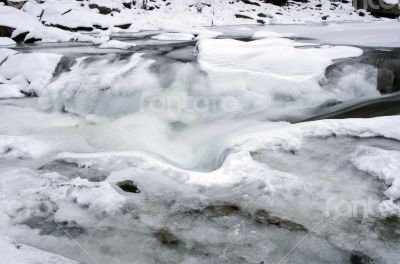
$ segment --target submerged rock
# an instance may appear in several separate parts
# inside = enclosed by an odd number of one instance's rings
[[[118,181],[117,186],[121,188],[123,191],[133,193],[139,193],[141,192],[137,186],[133,181],[129,180],[124,180],[126,181],[119,182]]]
[[[154,234],[163,245],[172,246],[178,246],[182,244],[182,241],[177,237],[167,228],[162,228],[158,230],[154,233]]]
[[[228,216],[237,213],[239,213],[241,209],[240,208],[239,206],[232,204],[222,204],[218,205],[212,205],[208,206],[203,210],[206,212],[210,213],[214,216],[219,217],[224,216]]]
[[[382,240],[389,241],[398,241],[400,238],[400,217],[398,216],[388,216],[378,221],[375,226],[375,229]]]
[[[272,225],[292,231],[307,231],[307,228],[302,225],[289,220],[284,219],[276,216],[272,216],[267,210],[263,209],[260,209],[255,212],[254,216],[254,220],[259,223],[262,224],[268,224]]]

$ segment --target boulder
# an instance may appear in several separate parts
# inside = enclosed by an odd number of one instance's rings
[[[0,25],[0,37],[6,37],[11,38],[12,32],[16,29],[14,28],[13,28],[5,26]]]
[[[101,14],[106,15],[111,13],[115,11],[117,12],[120,10],[116,9],[113,9],[108,7],[102,6],[100,6],[96,4],[89,4],[89,8],[94,9],[98,9],[100,13]]]
[[[20,9],[24,6],[27,1],[28,0],[7,0],[7,4],[6,2],[7,5],[15,8]]]

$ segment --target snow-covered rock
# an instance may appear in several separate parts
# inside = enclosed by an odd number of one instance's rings
[[[0,46],[15,46],[16,42],[10,38],[4,37],[0,37]]]
[[[99,48],[108,49],[106,48],[117,49],[128,49],[132,47],[137,46],[133,43],[129,43],[121,41],[115,40],[110,40],[100,45]]]
[[[181,40],[183,41],[188,40],[192,40],[194,37],[195,36],[191,34],[179,33],[163,33],[152,37],[152,39],[161,40]]]

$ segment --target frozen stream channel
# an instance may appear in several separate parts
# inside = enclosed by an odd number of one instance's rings
[[[399,22],[377,22],[372,24],[334,24],[322,26],[223,27],[191,35],[153,31],[114,35],[113,40],[100,46],[77,43],[39,44],[0,49],[0,263],[90,263],[94,264],[171,263],[350,263],[399,263],[400,255],[400,42]]]

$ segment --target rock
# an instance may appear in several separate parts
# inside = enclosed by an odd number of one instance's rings
[[[252,20],[253,18],[250,17],[245,15],[239,14],[235,14],[236,19],[237,18],[248,19]]]
[[[267,15],[263,13],[258,13],[257,16],[259,17],[263,17],[263,18],[267,17]]]
[[[124,7],[130,9],[132,6],[132,2],[124,2],[123,5]]]
[[[397,243],[397,242],[400,238],[400,217],[396,215],[392,215],[394,216],[388,216],[382,219],[381,219],[375,223],[375,230],[378,234],[381,239],[385,241],[392,241]]]
[[[6,37],[11,38],[12,32],[16,29],[14,28],[13,28],[5,26],[0,25],[0,37]]]
[[[325,19],[326,21],[329,16],[330,15],[324,15],[326,16],[322,16],[321,19],[325,21]]]
[[[278,6],[283,6],[287,4],[288,2],[288,0],[263,0],[264,3],[267,3],[272,4]]]
[[[20,9],[24,6],[27,1],[23,0],[25,1],[19,1],[7,0],[7,5],[11,7],[13,7],[19,9]]]
[[[260,209],[255,212],[254,216],[254,220],[258,223],[263,224],[268,224],[272,225],[292,231],[307,231],[307,228],[300,224],[278,217],[270,215],[270,214],[267,210],[263,209]]]
[[[363,253],[359,252],[354,252],[350,257],[350,263],[353,264],[376,264],[376,262],[371,258]]]
[[[131,23],[127,23],[127,24],[114,25],[114,27],[117,27],[123,29],[128,29],[132,24]]]
[[[261,19],[259,19],[258,18],[257,23],[261,24],[265,24],[265,21]]]
[[[183,243],[182,242],[182,241],[173,234],[169,229],[165,228],[161,228],[154,233],[155,235],[163,245],[172,246],[178,246]]]
[[[61,29],[63,30],[75,32],[80,31],[93,31],[93,27],[79,27],[71,28],[63,25],[57,24],[46,24],[46,26],[56,27]]]
[[[221,204],[219,205],[211,205],[206,207],[204,211],[211,213],[214,216],[219,217],[223,216],[227,216],[240,212],[240,207],[236,205],[232,204]]]
[[[12,39],[18,43],[20,43],[24,42],[26,37],[29,32],[23,32],[14,37]]]
[[[28,91],[20,90],[21,93],[25,95],[25,97],[33,97],[31,98],[35,97],[38,97],[38,95],[36,91],[30,91],[32,90]]]
[[[365,13],[361,11],[360,10],[358,14],[360,15],[358,16],[364,17],[365,15]]]
[[[248,0],[241,0],[243,3],[256,6],[260,6],[260,4],[259,3]]]
[[[94,9],[98,9],[100,13],[101,14],[106,15],[111,13],[115,11],[115,12],[119,12],[119,10],[117,9],[113,9],[108,7],[102,6],[100,6],[96,4],[89,4],[89,8]]]
[[[138,193],[142,192],[138,189],[137,185],[132,181],[130,180],[124,180],[126,181],[118,182],[117,184],[118,188],[119,186],[123,191],[133,193]]]

